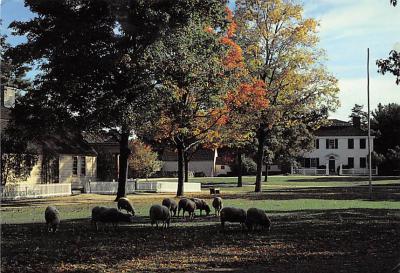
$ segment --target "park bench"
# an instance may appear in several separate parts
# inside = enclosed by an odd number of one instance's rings
[[[218,188],[210,188],[210,195],[216,194],[220,194],[220,189]]]

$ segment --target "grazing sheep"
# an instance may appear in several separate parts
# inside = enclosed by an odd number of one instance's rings
[[[174,215],[172,216],[176,216],[177,209],[178,205],[177,205],[176,201],[170,198],[166,198],[162,201],[162,205],[163,205],[169,208],[172,214],[172,211]]]
[[[226,227],[225,226],[225,222],[238,222],[242,225],[242,229],[243,228],[246,221],[246,211],[242,209],[233,207],[225,207],[221,209],[220,213],[220,217],[222,228]]]
[[[107,223],[111,223],[115,228],[117,226],[119,222],[133,222],[133,217],[132,215],[123,213],[114,208],[109,208],[96,206],[96,207],[92,209],[92,216],[91,223],[96,225],[96,230],[98,230],[98,227],[97,222]]]
[[[247,211],[247,215],[246,224],[247,228],[251,231],[254,228],[258,226],[262,229],[267,228],[269,232],[271,226],[271,222],[266,213],[264,210],[256,208],[249,208]]]
[[[128,198],[122,197],[118,199],[118,203],[117,204],[118,210],[122,210],[123,209],[127,211],[128,214],[130,212],[132,215],[133,217],[135,214],[135,212],[133,207]]]
[[[222,202],[222,198],[220,197],[215,197],[212,203],[212,205],[215,210],[215,215],[217,216],[219,215],[223,205]]]
[[[151,206],[149,214],[150,215],[151,225],[152,225],[152,227],[155,222],[157,229],[158,227],[158,221],[162,221],[163,223],[163,228],[168,228],[170,223],[171,213],[169,208],[163,205],[156,204]]]
[[[183,218],[186,211],[189,213],[189,216],[192,220],[194,217],[194,216],[196,208],[196,204],[192,201],[186,198],[184,198],[180,200],[178,204],[178,218],[181,210],[182,208],[183,212],[182,216]]]
[[[204,210],[206,211],[206,215],[208,216],[211,210],[209,206],[206,202],[205,200],[197,198],[190,198],[190,200],[194,202],[196,205],[196,209],[199,209],[200,211],[200,215],[202,215],[202,211]]]
[[[48,231],[51,232],[55,233],[60,223],[60,219],[59,212],[56,208],[52,206],[48,206],[45,211],[45,218],[47,226]]]

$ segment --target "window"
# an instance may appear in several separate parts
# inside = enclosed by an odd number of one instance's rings
[[[348,139],[348,149],[354,149],[354,139]]]
[[[362,139],[360,139],[360,149],[365,149],[366,147],[366,139],[364,138]]]
[[[221,170],[224,170],[225,169],[225,165],[221,165]]]
[[[315,139],[315,148],[318,149],[319,149],[319,139]]]
[[[348,167],[349,168],[354,168],[354,158],[353,157],[349,157],[348,160],[348,165],[347,163]]]
[[[360,168],[366,168],[366,158],[365,157],[361,157],[360,160]]]
[[[72,174],[76,176],[78,173],[78,157],[74,156],[73,159]]]
[[[326,139],[326,149],[338,149],[338,139]]]
[[[311,167],[313,167],[318,168],[319,164],[319,158],[311,158]]]
[[[81,170],[80,175],[82,176],[86,176],[86,160],[85,156],[82,156],[81,159]]]
[[[311,162],[310,163],[310,158],[304,158],[304,167],[306,168],[310,168]]]

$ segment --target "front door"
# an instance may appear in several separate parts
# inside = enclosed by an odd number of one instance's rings
[[[336,172],[335,167],[335,161],[334,159],[330,159],[329,162],[329,172],[330,174],[334,174]]]

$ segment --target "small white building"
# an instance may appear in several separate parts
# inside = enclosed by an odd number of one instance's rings
[[[292,174],[321,175],[364,175],[368,174],[368,135],[367,131],[361,129],[359,118],[353,118],[353,124],[344,121],[333,119],[330,125],[322,127],[315,131],[315,137],[314,150],[305,154],[298,160],[302,168],[292,168]],[[370,143],[372,152],[373,144],[374,137],[371,135]],[[373,174],[377,174],[377,170],[373,169]]]
[[[211,177],[215,175],[215,166],[217,155],[217,150],[199,149],[190,156],[188,166],[189,172],[191,172],[196,176],[202,176]],[[161,171],[166,175],[173,173],[177,173],[178,167],[177,153],[171,150],[167,149],[163,151],[162,158],[163,165]]]

